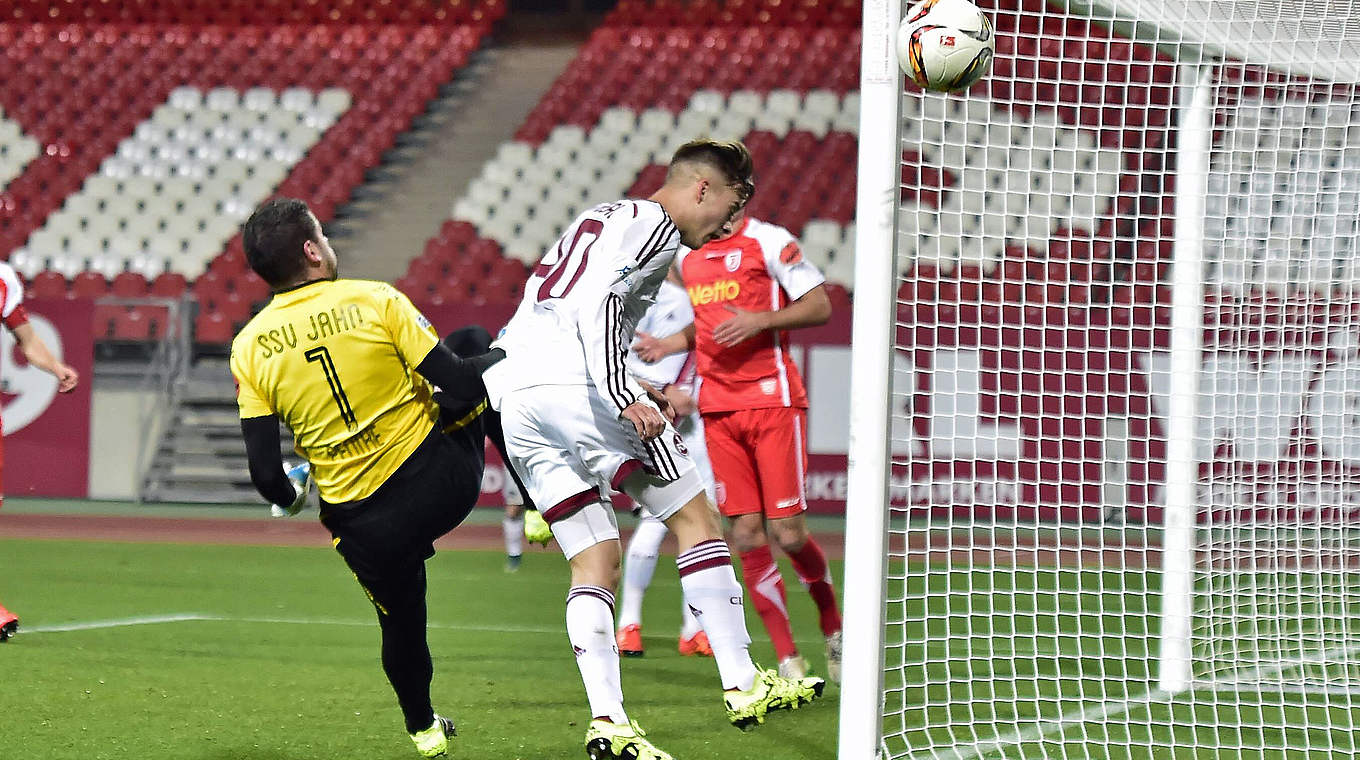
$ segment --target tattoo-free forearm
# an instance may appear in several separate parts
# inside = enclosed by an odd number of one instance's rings
[[[767,313],[767,329],[776,330],[785,330],[822,325],[829,321],[832,311],[832,307],[824,286],[819,285],[782,309]]]

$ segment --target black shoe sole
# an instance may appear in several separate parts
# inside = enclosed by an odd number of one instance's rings
[[[17,621],[11,621],[0,627],[0,642],[6,642],[9,638],[17,633],[19,626]]]
[[[813,687],[815,697],[804,701],[800,701],[795,705],[785,705],[773,708],[767,712],[767,716],[776,712],[790,711],[812,703],[816,699],[822,696],[826,683],[824,680]],[[741,732],[748,732],[754,730],[760,723],[759,719],[751,716],[734,721],[728,721]]]
[[[613,754],[609,740],[602,738],[597,738],[588,742],[585,747],[588,760],[637,760],[638,755],[636,749],[631,745],[624,748],[620,754]]]
[[[626,650],[620,650],[620,655],[626,657],[635,658],[644,656],[645,652],[644,651]]]

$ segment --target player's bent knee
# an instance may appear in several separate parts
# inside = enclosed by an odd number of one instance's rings
[[[808,540],[809,536],[805,519],[801,516],[768,520],[766,528],[769,534],[784,552],[788,553],[800,551]]]
[[[666,527],[675,533],[681,551],[703,541],[722,537],[722,531],[715,514],[709,505],[706,493],[700,492],[688,501],[666,521]]]
[[[621,550],[617,538],[597,543],[571,557],[569,561],[571,569],[571,585],[593,585],[613,589],[617,588],[621,571]]]

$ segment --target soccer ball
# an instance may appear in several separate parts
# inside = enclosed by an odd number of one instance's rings
[[[905,74],[919,86],[928,90],[946,92],[966,89],[978,81],[989,71],[995,49],[995,40],[991,21],[978,7],[968,0],[920,0],[906,11],[898,31],[897,48],[899,62]]]

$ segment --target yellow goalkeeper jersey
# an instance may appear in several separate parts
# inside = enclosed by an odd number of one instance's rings
[[[329,503],[345,503],[369,496],[413,453],[439,418],[431,387],[414,369],[440,340],[431,325],[406,296],[388,284],[369,280],[317,280],[276,294],[266,307],[246,324],[232,342],[230,366],[236,382],[241,419],[275,415],[293,431],[296,452],[309,461],[322,498]]]

